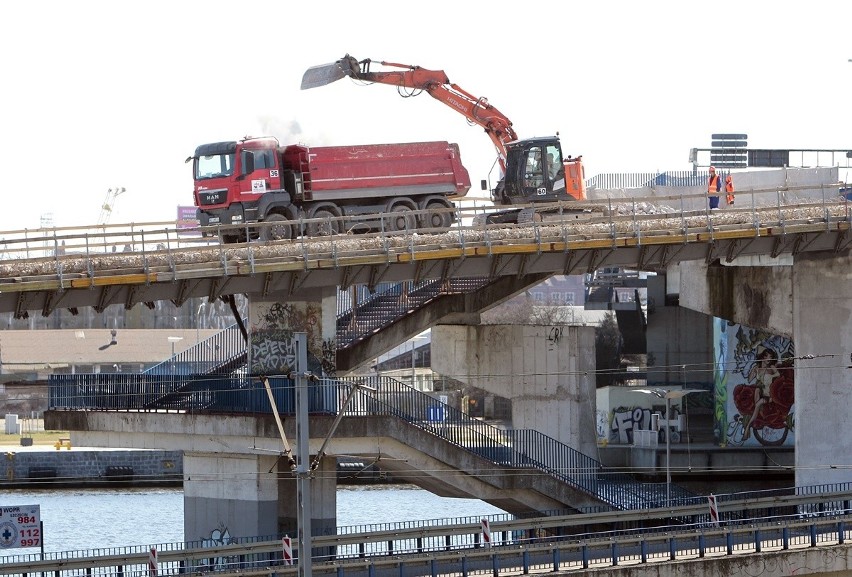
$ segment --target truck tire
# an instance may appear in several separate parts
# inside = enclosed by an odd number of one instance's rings
[[[268,214],[263,222],[267,225],[260,228],[260,239],[264,241],[285,240],[291,240],[293,237],[293,229],[290,224],[286,224],[287,218],[283,215],[276,213]]]
[[[329,236],[339,234],[341,225],[337,215],[328,208],[320,208],[313,212],[311,218],[324,220],[308,224],[308,236],[312,237],[319,236]]]
[[[412,231],[416,230],[417,226],[415,215],[410,207],[402,204],[399,204],[391,208],[389,215],[385,219],[385,229],[391,231]]]
[[[449,212],[450,208],[439,202],[431,202],[426,207],[427,213],[421,216],[420,228],[429,229],[435,229],[446,230],[451,226],[453,218],[451,213]]]

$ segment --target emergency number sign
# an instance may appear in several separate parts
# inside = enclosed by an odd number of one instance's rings
[[[8,506],[0,507],[0,549],[11,548],[17,548],[40,547],[42,543],[42,537],[40,519],[40,505],[25,505],[23,506]]]

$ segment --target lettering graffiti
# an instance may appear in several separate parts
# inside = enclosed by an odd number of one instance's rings
[[[551,327],[548,333],[547,340],[557,345],[561,340],[563,336],[564,332],[564,327]]]
[[[292,343],[293,332],[306,332],[307,344],[308,370],[316,375],[332,376],[336,374],[336,342],[332,339],[322,340],[321,307],[311,303],[296,304],[290,303],[272,303],[266,308],[260,306],[256,307],[251,328],[252,340],[252,373],[257,374],[283,374],[295,368],[295,356]],[[286,345],[272,345],[263,341],[288,341]]]
[[[653,412],[650,409],[641,407],[620,407],[613,410],[610,426],[608,442],[622,444],[633,444],[634,440],[634,430],[651,430]],[[676,408],[672,408],[672,421],[676,420],[679,413]],[[664,442],[665,438],[665,434],[664,430],[659,430],[659,441]],[[680,438],[676,430],[671,437],[673,441],[678,442]]]
[[[295,368],[296,356],[296,349],[292,331],[280,331],[257,331],[252,333],[251,342],[251,368],[253,374],[271,375],[289,373]]]

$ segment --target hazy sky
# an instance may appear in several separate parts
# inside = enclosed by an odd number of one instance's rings
[[[285,141],[316,145],[444,140],[458,142],[474,183],[487,176],[494,162],[494,148],[482,131],[427,95],[405,99],[387,85],[360,86],[347,78],[327,87],[300,91],[301,76],[308,67],[336,60],[345,54],[445,70],[451,81],[475,95],[485,97],[511,119],[520,138],[560,132],[565,154],[583,154],[588,177],[603,172],[688,169],[689,148],[708,147],[713,132],[747,132],[750,146],[768,148],[852,148],[852,43],[850,2],[722,1],[559,1],[514,4],[434,0],[427,2],[326,2],[152,0],[145,3],[33,0],[4,4],[0,52],[3,60],[0,159],[7,202],[0,214],[0,230],[38,228],[42,215],[51,214],[57,227],[94,224],[109,187],[122,186],[128,190],[115,201],[111,223],[175,220],[177,205],[192,205],[192,175],[184,160],[201,143],[272,134]]]

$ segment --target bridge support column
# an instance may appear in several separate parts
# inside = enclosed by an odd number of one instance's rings
[[[327,456],[321,460],[310,481],[311,507],[313,515],[311,522],[312,531],[315,536],[336,534],[336,503],[337,475],[336,458]],[[279,474],[278,487],[278,530],[282,533],[292,536],[296,535],[297,525],[297,497],[296,478],[293,473],[286,469],[286,465],[282,462]]]
[[[303,332],[307,335],[308,372],[315,377],[334,377],[336,369],[337,291],[335,287],[313,290],[310,295],[278,297],[274,293],[266,296],[248,294],[250,346],[249,366],[253,375],[285,374],[295,368],[295,351],[290,350],[292,333]],[[312,534],[317,535],[335,534],[336,530],[336,458],[325,456],[310,480],[311,488]],[[293,536],[297,534],[298,501],[296,477],[283,460],[279,464],[277,487],[277,505],[271,509],[276,518],[276,527],[279,532]],[[309,406],[309,412],[323,411],[326,407]],[[296,439],[290,438],[289,443],[295,449]]]
[[[512,427],[518,429],[534,429],[588,455],[596,455],[595,408],[595,328],[559,325],[484,325],[474,326],[440,325],[432,328],[432,367],[436,372],[451,375],[465,383],[512,400]]]
[[[841,256],[825,253],[806,253],[797,256],[793,268],[792,298],[793,302],[793,338],[797,355],[795,384],[796,486],[852,482],[852,437],[844,431],[852,404],[852,315],[852,252]],[[811,355],[815,358],[802,358]]]
[[[801,253],[793,257],[783,255],[769,264],[758,258],[750,266],[722,266],[708,267],[702,263],[682,263],[681,268],[695,273],[688,278],[681,274],[680,304],[755,328],[791,337],[795,348],[794,418],[795,446],[795,482],[797,486],[852,482],[852,439],[844,430],[852,400],[852,357],[852,252]]]
[[[278,490],[275,467],[277,455],[204,454],[187,452],[184,456],[184,536],[187,541],[204,540],[220,541],[232,537],[245,537],[276,534]]]

